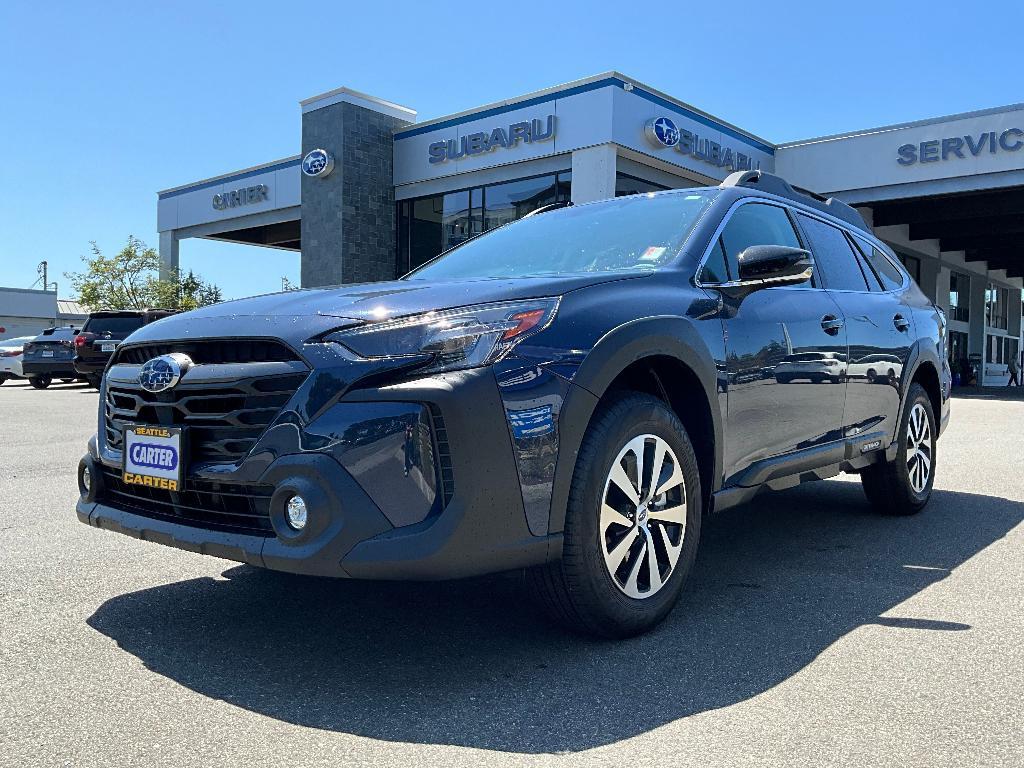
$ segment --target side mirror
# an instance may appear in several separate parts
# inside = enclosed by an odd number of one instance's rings
[[[810,280],[813,268],[810,252],[804,249],[777,245],[758,245],[746,248],[738,255],[738,282],[740,286],[754,288],[796,284]]]

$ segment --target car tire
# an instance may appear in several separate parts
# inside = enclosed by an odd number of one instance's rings
[[[645,394],[627,392],[611,396],[595,413],[581,444],[573,476],[565,519],[562,559],[531,571],[531,580],[542,605],[555,620],[572,631],[602,638],[625,638],[645,632],[661,622],[676,603],[696,558],[702,514],[702,497],[697,460],[687,432],[677,417],[661,400]],[[642,476],[635,482],[638,451],[645,456]],[[658,485],[650,478],[661,455]],[[629,483],[633,496],[628,496],[621,482]]]
[[[937,429],[931,402],[923,387],[915,382],[909,389],[897,433],[897,452],[894,460],[871,465],[861,472],[862,487],[873,507],[882,514],[897,516],[911,515],[920,512],[928,502],[932,491],[936,466],[936,451]]]
[[[49,387],[52,382],[52,377],[48,376],[36,376],[29,379],[31,386],[36,389],[45,389]]]
[[[100,388],[102,377],[98,375],[90,375],[86,377],[87,384],[93,388],[98,390]]]
[[[7,381],[9,377],[5,375],[0,375],[0,385],[1,385],[6,381]]]

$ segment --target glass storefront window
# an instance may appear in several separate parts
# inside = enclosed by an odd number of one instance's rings
[[[657,184],[621,173],[617,173],[616,178],[616,197],[666,190],[668,187]]]
[[[909,274],[913,279],[915,283],[920,284],[920,280],[921,260],[917,257],[897,252],[897,256]]]
[[[540,207],[555,203],[558,199],[558,186],[556,176],[552,175],[486,186],[483,190],[485,198],[485,216],[484,229],[488,230],[515,220]]]
[[[969,323],[970,315],[969,309],[970,285],[970,276],[953,271],[950,275],[949,300],[950,312],[950,319]]]
[[[1008,313],[1009,293],[1007,288],[999,288],[990,283],[986,291],[986,320],[989,327],[1006,330],[1008,326]]]
[[[398,202],[397,251],[397,275],[403,275],[425,263],[439,254],[482,232],[515,220],[544,205],[569,201],[571,190],[571,172],[552,174]]]

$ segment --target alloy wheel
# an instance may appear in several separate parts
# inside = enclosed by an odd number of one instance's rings
[[[654,595],[668,582],[680,557],[686,526],[686,489],[681,463],[672,448],[663,438],[649,433],[632,438],[619,452],[608,473],[602,498],[600,529],[602,552],[608,573],[621,592],[634,599],[643,599]]]
[[[933,457],[932,453],[931,430],[928,415],[923,405],[919,402],[912,407],[907,428],[907,464],[908,474],[911,486],[916,493],[922,494],[927,487],[930,476]]]

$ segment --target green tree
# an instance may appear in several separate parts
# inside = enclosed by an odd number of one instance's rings
[[[92,255],[81,257],[86,266],[83,272],[65,273],[82,303],[93,309],[138,309],[153,307],[188,310],[216,303],[223,300],[221,291],[215,284],[207,283],[190,271],[185,276],[175,270],[167,279],[159,279],[159,253],[134,236],[129,236],[125,247],[114,256],[108,257],[103,254],[95,242],[91,243]]]

